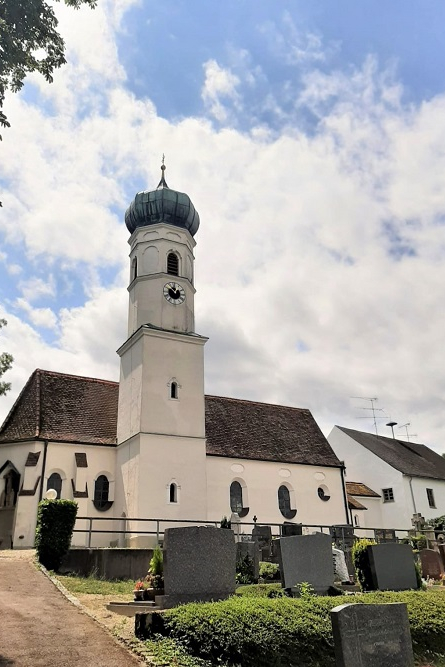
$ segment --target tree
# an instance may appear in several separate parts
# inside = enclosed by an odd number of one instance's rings
[[[10,354],[5,352],[5,353],[0,354],[0,379],[5,372],[9,370],[12,366],[13,358]],[[11,387],[10,383],[0,381],[0,396],[5,394]],[[0,330],[7,325],[6,320],[0,318]]]
[[[45,0],[0,0],[0,127],[9,127],[10,123],[2,110],[6,91],[18,92],[22,87],[27,74],[36,71],[41,73],[48,82],[52,82],[54,70],[65,63],[65,42],[57,30],[58,22],[53,9]],[[78,9],[83,3],[94,8],[98,0],[63,0],[66,5]],[[62,0],[50,0],[51,4]]]

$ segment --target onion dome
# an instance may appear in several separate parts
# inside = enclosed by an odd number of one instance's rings
[[[161,168],[162,176],[156,190],[138,192],[125,213],[125,223],[130,233],[134,232],[136,228],[143,227],[160,223],[165,223],[186,229],[193,237],[198,229],[200,221],[199,216],[187,194],[170,189],[166,183],[164,173],[166,168],[163,160]]]

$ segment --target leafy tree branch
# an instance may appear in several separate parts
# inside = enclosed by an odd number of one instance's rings
[[[0,354],[0,379],[5,372],[9,370],[12,366],[13,358],[9,353],[3,352],[5,353]],[[10,388],[12,384],[0,381],[0,396],[5,394]],[[6,319],[0,319],[0,330],[7,325]]]

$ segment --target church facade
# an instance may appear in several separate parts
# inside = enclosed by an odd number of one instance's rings
[[[149,523],[134,519],[156,519],[180,521],[215,522],[235,512],[242,521],[275,524],[291,521],[313,526],[349,523],[343,467],[308,410],[215,396],[204,395],[204,349],[207,338],[194,331],[194,238],[199,226],[199,216],[188,196],[167,187],[163,168],[161,181],[155,190],[138,193],[126,213],[125,220],[130,233],[130,261],[128,337],[118,351],[120,359],[120,383],[40,370],[33,373],[0,429],[0,548],[24,547],[33,545],[37,504],[52,487],[59,497],[74,499],[79,503],[78,516],[93,518],[95,530],[107,531],[92,534],[95,546],[122,543],[122,527],[125,516],[126,542],[133,546],[150,545],[157,536],[142,534]],[[75,532],[73,544],[86,545],[86,532]],[[87,528],[88,520],[78,520],[76,530]]]

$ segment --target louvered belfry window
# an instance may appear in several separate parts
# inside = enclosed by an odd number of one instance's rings
[[[167,273],[169,274],[178,276],[179,274],[179,263],[178,256],[174,253],[169,253],[167,259]]]

